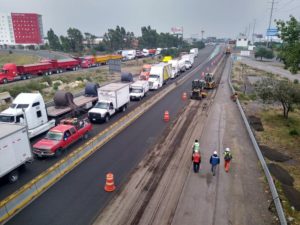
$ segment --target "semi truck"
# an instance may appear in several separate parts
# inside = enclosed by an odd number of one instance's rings
[[[26,126],[14,124],[4,123],[0,123],[0,178],[7,177],[11,183],[17,181],[19,177],[19,173],[18,169],[22,166],[29,162],[33,159],[31,148],[27,134]]]
[[[150,73],[151,69],[151,65],[150,64],[147,64],[143,65],[139,78],[141,80],[148,80],[149,78]]]
[[[193,54],[195,56],[193,57],[198,57],[198,52],[199,52],[198,48],[194,48],[190,49],[190,54]]]
[[[91,122],[95,122],[100,121],[108,122],[112,115],[113,116],[116,112],[121,111],[125,111],[130,100],[129,85],[128,83],[110,83],[98,89],[98,101],[92,109],[88,111],[88,117]]]
[[[55,120],[48,120],[46,108],[42,95],[39,93],[20,93],[13,101],[13,102],[9,108],[5,110],[0,113],[0,122],[8,124],[20,124],[26,126],[28,130],[28,134],[29,138],[32,138],[47,131],[51,128],[55,126]]]
[[[171,76],[171,64],[161,63],[152,66],[151,69],[148,81],[149,83],[149,88],[150,90],[154,90],[158,89],[163,86],[164,83],[165,85]]]
[[[124,60],[132,60],[136,58],[136,50],[122,50],[122,55]]]
[[[96,64],[95,57],[93,56],[85,56],[81,58],[81,67],[84,68],[88,68],[96,66]]]
[[[149,85],[148,81],[144,80],[138,80],[130,85],[130,99],[133,100],[140,100],[146,96],[148,91],[149,91]]]
[[[10,82],[18,80],[22,80],[29,79],[33,76],[42,75],[49,75],[53,69],[53,67],[52,63],[48,62],[40,62],[42,63],[24,65],[22,66],[16,66],[18,65],[12,63],[4,64],[3,68],[1,69],[0,76],[0,83],[4,84]]]
[[[179,65],[180,67],[179,60],[177,59],[172,59],[174,60],[170,60],[169,63],[170,65],[171,63],[172,69],[172,73],[171,78],[176,78],[180,73],[180,69]]]

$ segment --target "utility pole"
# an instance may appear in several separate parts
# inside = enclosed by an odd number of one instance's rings
[[[272,22],[273,12],[274,8],[275,0],[272,0],[271,7],[270,16],[269,20],[269,24],[268,29],[272,28],[271,27]],[[268,48],[269,41],[268,36],[267,39],[267,46]]]
[[[254,22],[252,34],[252,45],[254,45],[254,35],[256,23],[256,19],[254,19]]]

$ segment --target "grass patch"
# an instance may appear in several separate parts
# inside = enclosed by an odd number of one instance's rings
[[[13,63],[19,65],[29,64],[36,63],[40,61],[40,58],[36,56],[31,55],[27,55],[16,53],[9,54],[8,51],[6,54],[6,52],[4,53],[0,53],[0,66],[1,66],[7,63]]]

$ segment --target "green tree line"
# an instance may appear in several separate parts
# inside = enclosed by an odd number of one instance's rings
[[[140,29],[142,34],[140,37],[136,37],[133,32],[127,31],[124,27],[116,26],[116,29],[108,29],[103,37],[103,41],[98,44],[95,44],[96,36],[90,33],[86,32],[84,34],[79,30],[75,28],[68,28],[66,37],[62,35],[60,36],[56,35],[52,28],[47,32],[47,36],[49,43],[47,48],[53,50],[78,53],[82,52],[86,48],[92,52],[101,51],[112,52],[118,50],[136,48],[167,48],[176,47],[174,48],[188,49],[192,47],[204,48],[204,43],[200,42],[202,41],[195,42],[191,45],[190,45],[182,39],[182,37],[168,33],[159,33],[154,29],[149,26],[145,26]],[[83,40],[85,40],[86,44],[84,47]]]

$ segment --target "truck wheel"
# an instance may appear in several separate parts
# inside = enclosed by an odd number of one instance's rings
[[[106,115],[105,117],[105,121],[106,123],[109,122],[110,118],[109,115]]]
[[[5,84],[9,83],[8,82],[8,81],[5,77],[3,80],[4,85]]]
[[[122,112],[125,112],[126,110],[126,106],[125,104],[122,108]]]
[[[44,72],[46,73],[43,75],[48,76],[48,72]]]
[[[8,174],[8,179],[10,183],[14,183],[15,182],[18,180],[19,176],[18,170],[14,170]]]
[[[143,100],[142,99],[141,95],[139,98],[139,101]]]
[[[27,75],[26,78],[27,79],[31,79],[31,75]]]
[[[62,148],[60,148],[58,149],[57,150],[55,153],[55,156],[58,157],[62,154]]]

